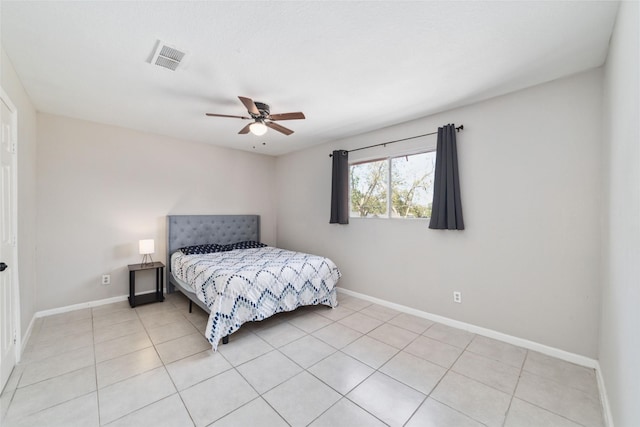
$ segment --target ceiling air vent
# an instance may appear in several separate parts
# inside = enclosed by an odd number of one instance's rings
[[[161,41],[159,41],[156,49],[153,56],[151,63],[156,65],[162,67],[175,71],[179,67],[185,56],[185,52],[183,52],[175,48],[168,45]]]

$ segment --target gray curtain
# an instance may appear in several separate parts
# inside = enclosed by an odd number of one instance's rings
[[[438,135],[432,211],[429,228],[434,229],[464,230],[464,226],[461,203],[457,156],[456,135],[455,124],[449,124],[442,127],[438,128]]]
[[[331,211],[330,223],[349,224],[349,178],[348,151],[344,150],[337,150],[332,153],[333,164],[332,175]]]

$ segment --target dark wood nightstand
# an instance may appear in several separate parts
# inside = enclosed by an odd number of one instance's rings
[[[163,278],[164,264],[161,262],[153,262],[155,263],[143,264],[136,264],[128,265],[129,273],[129,303],[132,308],[141,305],[156,302],[160,302],[164,301],[163,288]],[[156,272],[156,291],[151,293],[137,296],[135,294],[135,275],[137,271],[146,270],[150,270],[155,268]]]

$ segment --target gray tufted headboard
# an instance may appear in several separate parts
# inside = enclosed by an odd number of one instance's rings
[[[249,240],[259,241],[260,236],[259,229],[259,215],[171,215],[167,217],[168,223],[167,227],[168,247],[169,255],[181,247],[212,243],[226,244]]]
[[[170,269],[171,265],[170,257],[172,253],[181,248],[187,246],[215,243],[226,244],[249,240],[260,241],[259,215],[168,215],[167,220],[167,279],[171,277]],[[168,287],[171,281],[167,280]]]

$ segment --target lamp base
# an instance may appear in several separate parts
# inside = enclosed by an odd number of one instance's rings
[[[149,266],[153,264],[154,262],[151,256],[151,254],[144,254],[143,257],[141,265],[144,266]]]

